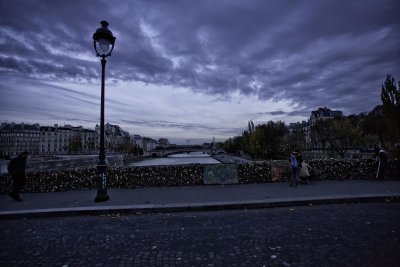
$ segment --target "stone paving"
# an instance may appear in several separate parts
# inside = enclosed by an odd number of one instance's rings
[[[95,203],[96,190],[75,190],[63,192],[43,193],[21,193],[24,202],[17,202],[6,195],[0,195],[0,219],[4,213],[23,211],[27,216],[36,210],[47,209],[53,211],[69,209],[75,211],[90,208],[103,210],[125,208],[130,205],[133,210],[142,208],[144,205],[155,206],[175,205],[179,207],[190,207],[194,205],[212,205],[220,203],[245,203],[263,203],[290,202],[298,200],[328,199],[335,198],[340,201],[344,198],[354,198],[377,195],[386,197],[393,196],[400,197],[400,180],[379,181],[365,180],[348,180],[346,181],[316,181],[308,185],[301,185],[297,188],[289,187],[288,183],[269,183],[255,184],[195,186],[173,187],[157,187],[130,189],[108,189],[110,200],[105,202]]]
[[[10,220],[0,220],[0,231],[2,242],[0,242],[0,266],[210,266],[374,266],[400,266],[400,203],[375,203],[373,204],[344,204],[231,211],[205,212],[187,212],[167,214],[138,214],[134,215],[112,214],[105,216],[89,216]]]

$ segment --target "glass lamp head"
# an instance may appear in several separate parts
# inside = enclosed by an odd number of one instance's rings
[[[109,23],[106,21],[101,21],[101,23],[102,27],[97,29],[95,33],[93,35],[94,46],[97,56],[105,57],[110,56],[115,44],[115,38],[112,33],[108,28]]]

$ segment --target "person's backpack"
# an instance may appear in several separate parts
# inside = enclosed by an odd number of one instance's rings
[[[301,169],[303,160],[302,157],[302,155],[300,153],[296,155],[296,159],[298,163],[297,167],[300,167]]]
[[[291,153],[290,160],[291,167],[298,167],[298,161],[296,155],[292,154]]]
[[[382,164],[386,164],[388,163],[388,159],[386,154],[385,152],[381,150],[379,153],[379,158],[382,163]]]

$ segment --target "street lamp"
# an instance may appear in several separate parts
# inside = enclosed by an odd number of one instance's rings
[[[105,152],[104,137],[104,96],[105,70],[106,62],[105,58],[112,55],[110,54],[113,50],[115,42],[115,38],[112,33],[108,28],[109,23],[106,21],[101,21],[100,23],[102,27],[97,29],[93,36],[94,49],[95,49],[97,57],[101,57],[102,74],[101,87],[101,107],[100,130],[100,140],[99,161],[97,167],[98,171],[97,192],[95,202],[100,202],[107,201],[109,198],[106,187],[106,175],[107,165]]]

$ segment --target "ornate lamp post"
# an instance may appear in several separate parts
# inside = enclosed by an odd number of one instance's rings
[[[104,137],[104,96],[105,70],[106,62],[105,58],[112,55],[110,54],[113,50],[115,42],[115,38],[112,33],[108,28],[109,23],[106,21],[100,21],[102,27],[97,29],[93,35],[94,45],[97,57],[101,57],[102,74],[101,87],[101,107],[100,130],[100,140],[99,161],[97,166],[98,172],[97,191],[97,195],[94,202],[100,202],[107,201],[109,198],[106,187],[106,175],[107,165],[105,152]]]

